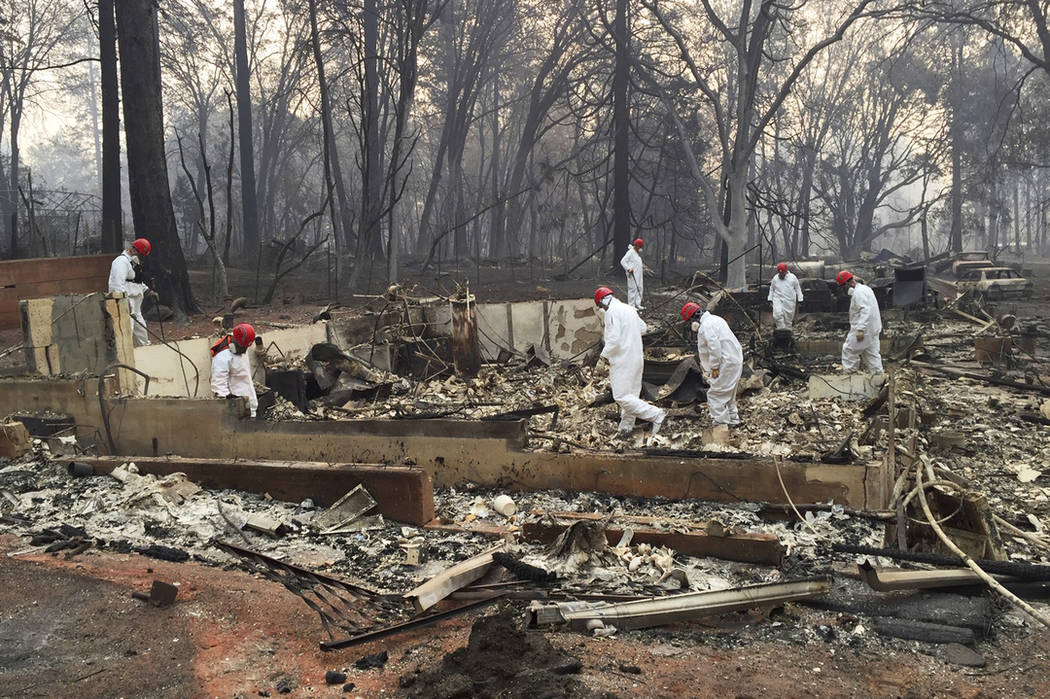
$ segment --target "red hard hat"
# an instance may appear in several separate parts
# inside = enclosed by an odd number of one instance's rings
[[[141,256],[149,256],[151,249],[151,244],[146,238],[138,238],[132,242],[132,246]]]
[[[683,321],[689,321],[694,315],[696,313],[701,310],[700,305],[691,301],[684,304],[681,310],[681,316]]]
[[[840,286],[844,285],[854,278],[854,275],[850,272],[846,270],[842,270],[837,274],[836,279],[838,285]]]
[[[642,248],[644,244],[643,239],[641,238],[637,238],[633,241],[633,245],[638,248]]]
[[[777,268],[778,272],[782,273],[786,273],[788,271],[788,267],[787,263],[783,262],[782,262],[777,265]]]
[[[232,329],[231,334],[233,341],[243,349],[247,349],[255,340],[255,332],[253,328],[250,324],[243,323],[237,325]]]
[[[613,291],[607,287],[599,287],[596,291],[594,295],[594,301],[596,305],[600,305],[601,300],[607,296],[612,295]]]

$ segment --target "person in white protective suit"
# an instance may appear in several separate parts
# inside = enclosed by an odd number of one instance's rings
[[[618,434],[623,437],[628,436],[634,428],[636,419],[641,419],[651,423],[653,437],[657,434],[666,416],[666,412],[640,398],[644,363],[642,337],[647,327],[634,308],[617,300],[610,288],[602,287],[596,291],[594,298],[596,306],[605,309],[604,328],[604,348],[600,356],[609,362],[610,381],[613,397],[620,407],[621,415]]]
[[[637,310],[642,310],[643,283],[644,264],[640,255],[641,250],[644,244],[642,238],[637,238],[632,243],[619,263],[626,273],[628,304]]]
[[[742,374],[743,356],[741,345],[723,318],[704,310],[698,321],[693,321],[691,327],[697,334],[697,350],[702,369],[708,382],[707,403],[714,425],[736,425],[740,423],[736,401],[737,387]],[[686,302],[681,311],[682,320],[689,322],[701,308],[694,302]]]
[[[841,361],[844,372],[849,373],[858,371],[862,360],[871,374],[883,374],[883,366],[880,351],[880,335],[882,328],[881,316],[877,300],[873,291],[869,286],[858,282],[851,272],[843,270],[838,273],[836,280],[839,286],[845,286],[851,298],[849,313],[850,329],[842,348]]]
[[[152,293],[146,283],[139,268],[139,256],[146,257],[150,253],[151,245],[146,238],[138,238],[112,262],[108,283],[108,293],[124,292],[128,299],[130,312],[134,346],[142,346],[150,344],[146,322],[142,314],[142,308],[146,292]]]
[[[802,303],[803,295],[798,279],[794,274],[788,271],[788,265],[782,261],[777,267],[777,274],[771,279],[768,299],[772,304],[772,311],[776,329],[782,329],[791,330],[796,310],[796,303]]]
[[[250,324],[238,324],[219,342],[212,347],[211,386],[214,393],[221,398],[229,398],[242,397],[248,400],[251,418],[257,417],[258,401],[252,377],[252,372],[247,350],[255,340],[255,331]]]

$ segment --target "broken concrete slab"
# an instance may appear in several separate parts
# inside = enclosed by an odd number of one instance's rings
[[[870,374],[852,373],[850,374],[816,374],[810,375],[808,385],[809,400],[817,400],[835,398],[845,400],[856,401],[875,398],[879,393],[887,377],[883,374],[872,375]]]

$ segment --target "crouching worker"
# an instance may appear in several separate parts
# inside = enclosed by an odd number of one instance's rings
[[[256,417],[258,401],[252,377],[252,371],[247,351],[255,339],[255,331],[250,324],[237,324],[229,334],[211,348],[212,361],[211,370],[211,386],[214,393],[221,398],[243,397],[248,399],[251,417]]]
[[[713,425],[736,425],[740,423],[736,399],[737,387],[742,374],[743,355],[741,345],[724,319],[704,310],[697,320],[697,312],[702,310],[696,302],[686,302],[681,311],[682,321],[691,322],[691,329],[697,333],[697,350],[703,372],[708,383],[707,402]]]

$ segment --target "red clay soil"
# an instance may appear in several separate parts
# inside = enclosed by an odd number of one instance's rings
[[[193,563],[174,564],[133,555],[87,552],[67,562],[62,555],[5,555],[24,546],[24,541],[6,535],[0,541],[0,696],[250,697],[265,691],[276,697],[281,683],[292,688],[288,696],[343,696],[341,686],[325,686],[326,670],[344,669],[356,688],[345,696],[401,696],[400,676],[437,668],[445,655],[466,644],[476,613],[353,648],[325,654],[317,645],[324,635],[317,616],[280,585],[238,570],[224,570]],[[709,629],[689,640],[670,635],[665,639],[637,633],[601,640],[570,632],[546,634],[553,646],[582,661],[581,683],[595,692],[619,696],[705,697],[794,696],[1047,696],[1050,692],[1050,635],[1040,630],[1026,638],[985,642],[979,648],[989,661],[984,669],[964,669],[916,651],[834,646],[819,642],[758,641],[735,648]],[[180,584],[179,598],[171,608],[157,609],[129,597],[132,590],[147,591],[154,579]],[[381,670],[355,670],[354,660],[386,649],[391,659]]]

